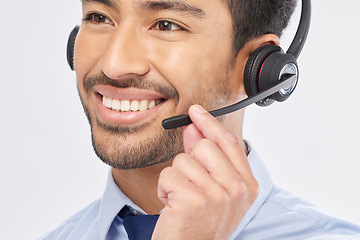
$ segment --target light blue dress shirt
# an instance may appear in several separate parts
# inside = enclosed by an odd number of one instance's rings
[[[258,197],[241,222],[231,238],[237,240],[351,240],[360,240],[360,227],[351,223],[338,219],[327,214],[314,205],[275,185],[274,185],[266,168],[256,151],[252,149],[248,157],[249,162],[260,187],[260,192]],[[118,240],[127,239],[127,234],[117,213],[126,205],[139,212],[145,214],[143,210],[135,204],[122,193],[116,185],[110,172],[108,178],[107,184],[102,198],[94,202],[90,205],[67,220],[57,228],[51,232],[39,238],[42,240]]]

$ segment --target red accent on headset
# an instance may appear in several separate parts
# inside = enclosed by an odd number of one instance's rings
[[[261,91],[260,82],[261,73],[264,65],[266,61],[269,56],[263,61],[263,62],[259,72],[258,79],[258,83],[259,93]]]

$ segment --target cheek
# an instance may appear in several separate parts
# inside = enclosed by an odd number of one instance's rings
[[[199,55],[196,51],[193,50],[194,48],[183,42],[177,42],[175,43],[167,43],[159,45],[154,46],[148,50],[148,58],[152,65],[159,74],[164,80],[169,82],[177,91],[179,95],[180,105],[182,101],[191,99],[192,94],[196,91],[200,83],[201,75],[199,69],[199,62],[201,62]]]
[[[78,35],[75,43],[74,56],[74,66],[78,81],[82,81],[86,76],[97,70],[96,66],[103,53],[105,52],[108,39],[104,36],[97,36],[87,32],[80,31]]]
[[[159,45],[153,44],[147,44],[149,60],[158,73],[177,90],[179,94],[179,103],[178,107],[180,112],[185,112],[191,104],[204,102],[207,96],[221,92],[225,93],[222,89],[228,75],[229,63],[231,59],[231,47],[216,42],[192,41],[183,42],[172,42]]]

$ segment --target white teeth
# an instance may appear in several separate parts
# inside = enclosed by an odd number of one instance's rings
[[[155,101],[151,101],[149,104],[149,109],[150,109],[154,107],[155,107]]]
[[[121,111],[124,112],[125,112],[130,110],[130,101],[128,100],[122,100],[121,103]]]
[[[148,100],[143,100],[141,101],[140,102],[139,107],[139,111],[144,111],[148,109]]]
[[[116,99],[113,99],[112,105],[112,109],[116,111],[120,111],[121,107],[121,103],[120,100]]]
[[[112,102],[114,101],[110,98],[107,98],[106,101],[105,106],[109,108],[113,107],[112,106]]]
[[[156,104],[155,100],[150,101],[146,100],[140,100],[142,101],[136,100],[131,101],[129,100],[121,100],[109,98],[103,96],[103,105],[106,107],[115,111],[120,111],[124,112],[133,111],[144,111],[152,108],[156,106]],[[159,101],[158,104],[160,103]]]
[[[139,101],[135,100],[133,101],[131,101],[130,110],[133,111],[138,111],[139,109]]]
[[[107,99],[104,95],[102,99],[103,101],[103,106],[106,106],[106,101]]]

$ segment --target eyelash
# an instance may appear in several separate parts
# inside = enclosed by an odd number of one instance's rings
[[[169,20],[157,20],[151,27],[150,29],[154,30],[158,30],[164,32],[184,31],[188,31],[186,29],[178,24],[173,22]],[[90,22],[94,24],[99,24],[103,23],[107,24],[114,25],[114,24],[109,18],[102,14],[98,13],[88,13],[83,20],[83,21]],[[165,27],[169,26],[178,28],[175,30],[161,30],[159,25],[161,24],[165,24],[166,25]],[[100,22],[93,19],[96,17],[97,17],[105,21],[106,22]]]
[[[99,24],[103,23],[107,24],[114,25],[114,24],[109,18],[102,14],[98,13],[88,13],[83,20],[83,21],[90,22],[94,24]],[[100,17],[98,18],[104,19],[105,22],[98,22],[93,19],[96,17]],[[109,22],[106,22],[107,21]]]
[[[187,31],[186,29],[178,24],[173,22],[169,20],[157,20],[152,26],[150,29],[153,29],[158,30],[164,32],[168,32],[183,31]],[[163,27],[168,27],[166,26],[171,25],[172,27],[176,27],[178,29],[174,30],[162,30],[158,28],[160,28],[160,24],[164,24],[168,25]]]

